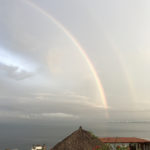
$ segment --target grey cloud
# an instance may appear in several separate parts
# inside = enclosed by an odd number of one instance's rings
[[[15,66],[9,66],[2,63],[0,63],[0,72],[12,79],[17,80],[23,80],[27,78],[31,78],[29,77],[33,76],[33,73],[25,71],[26,70],[20,70],[19,67]]]
[[[128,120],[120,121],[122,120],[118,121],[108,121],[108,123],[114,123],[123,124],[121,123],[125,124],[123,123],[130,124],[138,124],[136,123],[141,124],[139,123],[144,124],[142,123],[146,124],[144,123],[150,124],[150,120]]]
[[[46,119],[50,118],[56,120],[60,118],[70,119],[74,118],[75,119],[79,118],[77,117],[79,116],[83,118],[87,118],[91,116],[95,118],[95,113],[100,113],[99,118],[104,118],[105,111],[103,107],[102,108],[98,108],[92,101],[85,101],[81,96],[80,99],[75,96],[72,100],[72,97],[68,96],[51,94],[45,93],[47,94],[41,93],[43,96],[43,94],[47,96],[46,98],[42,97],[43,98],[39,100],[36,95],[28,96],[22,98],[18,96],[10,98],[9,96],[1,97],[0,100],[0,110],[2,111],[5,117],[9,118],[10,113],[11,114],[17,117],[13,119],[29,119],[33,118],[40,119],[44,118]],[[5,102],[4,100],[3,98],[5,98]]]
[[[29,120],[35,119],[33,120],[37,119],[35,120],[51,119],[55,119],[55,120],[63,118],[64,119],[78,119],[78,116],[76,115],[59,112],[53,113],[26,113],[14,111],[8,111],[10,112],[4,111],[0,111],[0,118],[3,119],[1,118],[10,119],[8,118],[13,119],[21,119],[25,120],[28,119],[26,120],[31,119]]]

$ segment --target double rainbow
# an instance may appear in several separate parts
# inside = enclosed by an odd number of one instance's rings
[[[80,44],[76,39],[64,26],[65,25],[63,25],[50,14],[45,11],[34,3],[28,0],[23,0],[24,2],[30,6],[38,11],[43,15],[49,19],[50,19],[50,21],[54,23],[60,30],[64,32],[64,33],[72,42],[77,48],[80,53],[88,65],[90,69],[91,73],[92,73],[94,78],[100,95],[104,108],[107,110],[108,108],[107,100],[105,94],[101,81],[97,73],[95,68],[92,63],[85,51]]]

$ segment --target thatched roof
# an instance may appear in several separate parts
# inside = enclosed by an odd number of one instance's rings
[[[102,144],[102,143],[99,139],[89,132],[85,130],[81,129],[83,128],[81,126],[80,128],[67,137],[63,140],[54,146],[51,150],[92,150],[97,146],[101,146]]]

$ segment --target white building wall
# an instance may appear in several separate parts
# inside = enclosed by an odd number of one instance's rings
[[[33,146],[31,150],[42,150],[44,148],[41,146]]]

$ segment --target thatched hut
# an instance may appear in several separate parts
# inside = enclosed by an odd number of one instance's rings
[[[81,129],[83,128],[81,126],[80,128],[67,137],[63,140],[54,146],[51,150],[93,150],[96,148],[94,147],[102,146],[103,144],[98,138],[89,132],[85,130]]]

